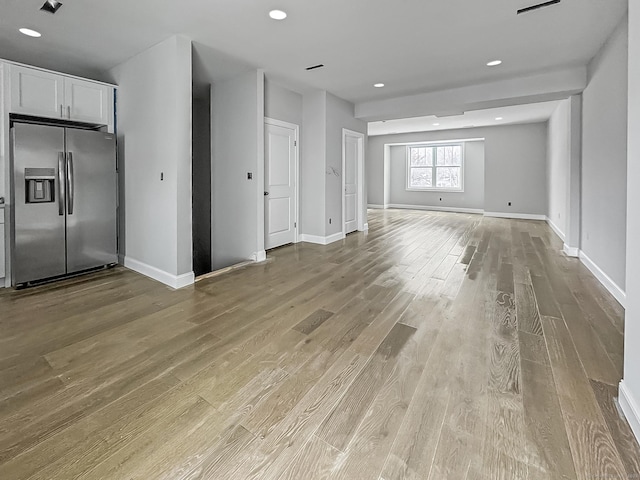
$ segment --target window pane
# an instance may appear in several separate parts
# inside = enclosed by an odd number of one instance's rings
[[[410,148],[411,162],[411,166],[427,166],[426,159],[426,148]]]
[[[448,188],[457,189],[461,188],[461,167],[436,167],[437,182],[436,186],[439,188]]]
[[[432,175],[432,168],[411,168],[410,177],[410,187],[423,188],[427,188],[432,187],[433,182]]]
[[[453,145],[449,146],[438,147],[437,160],[437,166],[462,166],[462,151],[461,146]]]
[[[433,166],[433,148],[426,148],[426,165],[431,166]]]
[[[460,166],[462,165],[462,147],[460,146],[454,146],[453,149],[453,160],[451,165],[455,165]]]
[[[427,147],[410,147],[410,152],[411,166],[433,166],[433,148]]]

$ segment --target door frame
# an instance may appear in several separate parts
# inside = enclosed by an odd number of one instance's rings
[[[346,235],[346,204],[345,200],[346,178],[346,137],[350,136],[358,138],[358,157],[356,160],[356,178],[357,184],[356,207],[357,231],[365,231],[363,210],[364,200],[364,152],[365,134],[344,128],[342,130],[342,233],[344,238]]]
[[[295,182],[294,193],[294,244],[300,242],[299,207],[299,185],[300,181],[299,177],[300,173],[300,167],[299,163],[300,159],[299,150],[299,125],[264,116],[264,125],[269,125],[282,127],[294,130],[294,139],[295,143],[294,158],[294,178]],[[264,178],[262,188],[264,190],[267,173],[267,157],[265,154],[264,159]],[[266,216],[266,201],[264,205],[263,217]],[[268,234],[265,227],[264,232],[265,243]],[[266,135],[265,137],[263,149],[266,147]]]

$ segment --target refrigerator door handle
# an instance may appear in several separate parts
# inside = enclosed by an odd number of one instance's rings
[[[69,215],[72,215],[74,210],[74,174],[73,153],[68,151],[67,168],[67,211]]]
[[[65,156],[64,152],[58,152],[58,187],[59,191],[58,198],[58,210],[60,216],[64,215],[65,189],[64,172],[65,174]]]

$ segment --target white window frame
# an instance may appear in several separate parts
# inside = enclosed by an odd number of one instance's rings
[[[416,144],[406,145],[406,191],[439,192],[447,192],[460,193],[464,192],[465,152],[465,143],[452,142],[448,143],[434,143]],[[459,146],[461,149],[461,177],[460,188],[438,187],[415,187],[410,185],[411,173],[411,168],[425,168],[424,166],[418,167],[412,167],[410,154],[411,148],[430,148],[434,149],[438,147],[445,147],[448,146]],[[435,182],[437,169],[435,152],[434,151],[433,160],[433,166],[431,166],[433,173],[432,177]]]

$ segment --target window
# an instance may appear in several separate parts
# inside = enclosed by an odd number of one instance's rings
[[[463,191],[463,144],[438,145],[413,145],[407,147],[407,190],[438,190]]]

